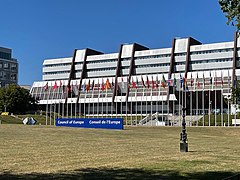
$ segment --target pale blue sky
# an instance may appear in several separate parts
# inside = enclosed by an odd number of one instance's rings
[[[74,49],[92,48],[106,53],[117,52],[121,43],[139,43],[150,48],[170,47],[173,37],[192,37],[204,43],[232,41],[233,39],[235,28],[226,25],[226,19],[221,11],[217,0],[171,0],[167,1],[159,0],[0,0],[1,11],[0,30],[0,46],[13,49],[13,57],[18,59],[19,65],[19,84],[27,84],[32,85],[33,81],[38,81],[42,79],[42,64],[44,59],[50,58],[67,57],[72,56]]]

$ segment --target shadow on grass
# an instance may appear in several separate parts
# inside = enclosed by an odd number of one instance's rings
[[[85,169],[81,169],[70,172],[48,173],[39,173],[19,174],[15,174],[10,171],[6,171],[0,174],[0,179],[110,179],[148,179],[203,179],[205,180],[208,179],[214,180],[212,179],[222,179],[233,176],[239,173],[227,172],[209,172],[189,173],[183,174],[177,171],[146,170],[140,169],[124,169],[118,168],[120,169],[114,168],[87,168]],[[235,179],[239,178],[239,174],[237,177],[229,178],[231,179]]]

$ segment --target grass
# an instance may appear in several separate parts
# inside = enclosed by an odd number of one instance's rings
[[[49,126],[31,126],[2,124],[0,127],[0,140],[1,144],[0,153],[1,160],[0,167],[0,179],[19,178],[54,179],[150,179],[220,179],[240,173],[240,129],[231,127],[191,127],[187,128],[189,143],[189,153],[179,153],[179,135],[182,128],[176,127],[125,127],[125,130],[84,129],[76,128],[69,128]]]

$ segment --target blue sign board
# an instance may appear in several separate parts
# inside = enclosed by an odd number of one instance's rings
[[[76,127],[89,128],[96,128],[113,129],[123,129],[123,118],[57,118],[56,121],[56,126]]]

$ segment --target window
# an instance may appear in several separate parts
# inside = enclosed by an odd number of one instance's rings
[[[7,69],[9,68],[9,64],[8,63],[4,63],[4,68]]]

